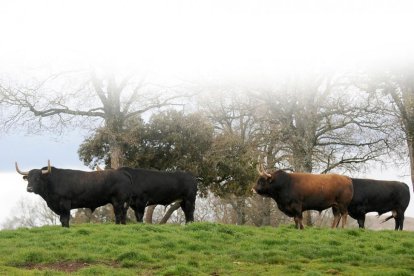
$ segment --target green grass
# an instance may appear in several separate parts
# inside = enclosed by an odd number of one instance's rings
[[[194,223],[189,225],[156,225],[132,224],[124,226],[108,224],[102,225],[94,224],[72,225],[70,229],[65,229],[58,226],[51,226],[29,229],[0,231],[0,275],[88,275],[315,275],[414,275],[414,232],[375,231],[354,229],[336,230],[321,228],[307,228],[301,232],[290,226],[283,226],[278,228],[241,226],[206,223]]]

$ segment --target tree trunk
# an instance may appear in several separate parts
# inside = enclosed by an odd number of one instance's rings
[[[147,206],[145,216],[145,222],[149,224],[152,224],[153,222],[153,215],[155,208],[158,205],[149,205],[151,206]]]
[[[399,115],[402,121],[404,130],[406,135],[408,150],[409,150],[410,164],[411,179],[413,191],[414,191],[414,70],[408,72],[404,72],[407,74],[400,84],[401,94],[397,93],[397,89],[390,92],[391,96],[399,110]]]
[[[175,210],[176,210],[180,208],[181,201],[177,201],[172,204],[164,215],[160,222],[160,224],[165,224],[171,216]]]
[[[243,197],[237,197],[236,202],[236,207],[237,221],[237,225],[244,225],[246,222],[245,203],[245,198]]]
[[[116,169],[122,166],[123,165],[122,158],[123,154],[122,153],[122,149],[120,145],[116,142],[113,142],[110,149],[111,167],[112,169]]]
[[[270,224],[271,206],[271,200],[273,199],[266,197],[265,196],[262,200],[262,220],[261,225],[264,226],[269,226]]]
[[[407,139],[408,150],[409,148],[410,165],[411,181],[413,192],[414,190],[414,139],[409,137]]]
[[[405,111],[402,115],[403,123],[404,121],[407,143],[409,153],[410,163],[411,183],[414,192],[414,88],[411,88],[410,92],[406,92],[405,99]],[[414,87],[414,83],[413,86]]]

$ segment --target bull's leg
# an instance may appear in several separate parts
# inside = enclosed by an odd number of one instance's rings
[[[297,229],[304,229],[303,222],[302,224],[303,218],[303,213],[302,206],[300,203],[294,202],[290,204],[290,211],[289,209],[290,215],[294,217],[295,225]]]
[[[345,227],[347,223],[348,213],[343,213],[342,215],[341,213],[342,224],[342,228],[346,228]]]
[[[195,201],[186,200],[182,200],[180,204],[181,207],[185,215],[186,223],[193,222],[194,220],[194,219]]]
[[[145,210],[145,203],[142,201],[137,201],[139,200],[135,201],[135,205],[132,207],[134,211],[137,222],[142,223],[143,221],[144,214]]]
[[[332,222],[331,228],[335,228],[338,227],[341,217],[339,209],[337,206],[332,206],[332,210],[334,217],[333,224]]]
[[[340,205],[339,208],[340,213],[341,217],[340,219],[342,220],[342,226],[340,227],[345,228],[346,224],[347,224],[348,212],[347,207],[346,207],[342,205]]]
[[[300,213],[294,216],[295,225],[297,229],[304,229],[303,223],[302,222],[303,218],[302,213]]]
[[[297,205],[298,206],[294,205],[292,206],[296,228],[297,229],[303,229],[303,222],[302,224],[303,218],[301,206]]]
[[[397,210],[397,214],[395,218],[394,217],[395,221],[395,230],[403,230],[404,218],[404,212]]]
[[[398,217],[394,217],[395,223],[395,229],[396,231],[399,230],[400,225],[399,218]]]
[[[70,214],[71,202],[68,200],[61,200],[59,203],[59,209],[60,209],[59,213],[60,217],[60,221],[62,225],[62,227],[69,227]]]
[[[127,214],[127,212],[129,208],[129,204],[125,203],[123,205],[122,211],[122,215],[121,222],[122,224],[126,224]]]
[[[66,212],[68,213],[61,213],[60,216],[60,221],[62,225],[62,227],[66,227],[69,228],[69,222],[70,216],[70,212]]]
[[[123,219],[124,213],[124,207],[122,202],[115,201],[113,202],[112,203],[115,215],[115,223],[118,224],[126,224],[125,221],[124,217]]]
[[[359,228],[364,228],[365,219],[365,215],[362,215],[357,218],[357,222],[359,226]]]

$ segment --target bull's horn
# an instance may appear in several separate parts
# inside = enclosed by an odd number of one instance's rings
[[[270,176],[272,175],[268,173],[264,170],[263,165],[264,164],[260,164],[260,166],[257,166],[257,170],[260,176],[272,177]]]
[[[100,167],[99,166],[98,164],[96,167],[96,171],[102,171],[104,170]]]
[[[267,172],[266,171],[263,167],[263,164],[261,164],[261,168],[263,175],[270,178],[271,176],[272,175]]]
[[[51,169],[50,160],[48,160],[48,169],[46,170],[42,170],[42,174],[46,174],[51,173]]]
[[[24,172],[19,169],[17,162],[15,162],[15,167],[17,172],[22,175],[26,176],[30,173],[28,172]]]

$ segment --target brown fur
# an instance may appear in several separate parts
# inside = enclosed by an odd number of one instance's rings
[[[353,193],[352,180],[348,177],[334,174],[287,173],[280,170],[271,174],[271,176],[262,175],[259,179],[254,189],[260,194],[274,198],[279,208],[286,214],[295,218],[295,223],[298,228],[303,228],[302,219],[302,212],[306,210],[314,210],[321,211],[328,208],[332,208],[334,216],[332,227],[337,227],[342,217],[342,228],[346,224],[348,212],[347,208],[352,199]]]
[[[334,220],[332,224],[332,228],[337,227],[341,218],[342,218],[342,229],[346,224],[348,212],[347,211],[347,207],[352,199],[353,193],[352,181],[349,177],[333,174],[320,175],[303,173],[291,173],[289,175],[292,181],[293,187],[297,187],[298,195],[300,195],[304,202],[304,209],[314,209],[321,211],[319,208],[324,209],[331,207],[333,208]]]

